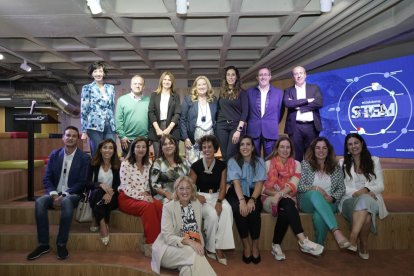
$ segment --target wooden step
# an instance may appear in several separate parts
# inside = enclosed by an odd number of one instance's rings
[[[31,201],[14,201],[0,204],[0,224],[28,224],[35,225],[34,206],[35,202]],[[114,227],[125,232],[139,233],[143,233],[143,228],[140,217],[135,217],[124,213],[118,210],[111,211],[110,227]],[[49,224],[59,224],[60,215],[60,211],[55,210],[51,210],[48,212],[49,216]],[[79,223],[74,220],[72,225],[84,225],[89,227],[89,223]]]
[[[112,251],[139,251],[143,240],[143,233],[126,232],[112,227],[110,229],[110,242],[108,246],[104,246],[101,242],[99,233],[93,233],[89,231],[89,225],[73,224],[71,227],[68,244],[67,243],[68,250]],[[36,225],[2,224],[0,227],[0,251],[15,250],[24,250],[31,251],[38,246]],[[58,231],[58,225],[50,225],[50,235],[49,244],[54,250],[56,247],[56,238]]]

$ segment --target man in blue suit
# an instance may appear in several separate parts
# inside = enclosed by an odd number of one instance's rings
[[[89,166],[90,160],[89,156],[76,147],[79,137],[79,132],[77,128],[73,126],[69,126],[65,129],[62,140],[64,144],[63,148],[55,150],[50,154],[45,176],[43,180],[43,184],[46,191],[46,194],[38,198],[35,203],[35,214],[37,229],[38,247],[26,257],[29,260],[33,260],[50,251],[49,242],[49,232],[48,209],[51,208],[61,210],[61,214],[57,239],[57,258],[61,260],[66,259],[68,255],[66,244],[68,240],[69,234],[74,208],[76,208],[80,200],[80,196],[84,190],[87,176],[87,171]]]
[[[270,68],[263,67],[259,69],[257,78],[258,82],[258,85],[247,90],[248,103],[249,107],[249,113],[247,123],[247,134],[252,137],[256,151],[259,156],[261,155],[261,147],[263,146],[264,155],[265,157],[271,154],[274,145],[279,136],[278,129],[278,125],[282,118],[284,113],[283,98],[283,92],[270,84],[271,74]]]
[[[292,69],[292,76],[295,82],[295,85],[285,90],[284,95],[284,105],[287,107],[288,111],[285,127],[285,133],[287,133],[292,140],[295,148],[295,156],[296,160],[301,161],[307,148],[314,139],[319,136],[322,126],[319,110],[323,105],[323,101],[319,86],[306,83],[306,70],[302,66],[298,66]]]

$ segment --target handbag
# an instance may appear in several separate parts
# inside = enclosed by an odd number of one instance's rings
[[[89,198],[91,191],[90,189],[88,193],[85,189],[83,198],[80,201],[77,208],[75,216],[75,220],[81,223],[84,222],[91,222],[92,220],[92,209],[89,203]]]

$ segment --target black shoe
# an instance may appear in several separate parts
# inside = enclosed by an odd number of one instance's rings
[[[252,256],[246,257],[243,253],[242,258],[243,262],[247,264],[249,264],[252,260]]]
[[[259,264],[261,262],[261,258],[260,253],[258,257],[251,256],[251,261],[255,264]]]
[[[67,251],[66,245],[61,245],[63,246],[57,245],[57,257],[59,260],[63,260],[67,258],[68,254],[68,249]]]
[[[34,260],[38,258],[42,255],[50,252],[50,248],[49,245],[39,245],[34,251],[27,255],[27,260]]]

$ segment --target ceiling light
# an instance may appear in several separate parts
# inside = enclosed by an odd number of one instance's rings
[[[94,15],[98,15],[103,13],[102,6],[101,8],[100,0],[87,0],[87,5],[88,5],[90,9],[92,14]]]
[[[334,0],[320,0],[320,8],[321,12],[330,12],[332,8],[332,6],[334,2]]]
[[[22,64],[20,66],[21,69],[27,72],[29,72],[33,69],[28,65],[26,60],[24,60]]]
[[[0,60],[3,60],[4,59],[4,55],[0,53]]]
[[[189,5],[189,1],[187,0],[176,0],[176,13],[179,15],[186,15]]]

